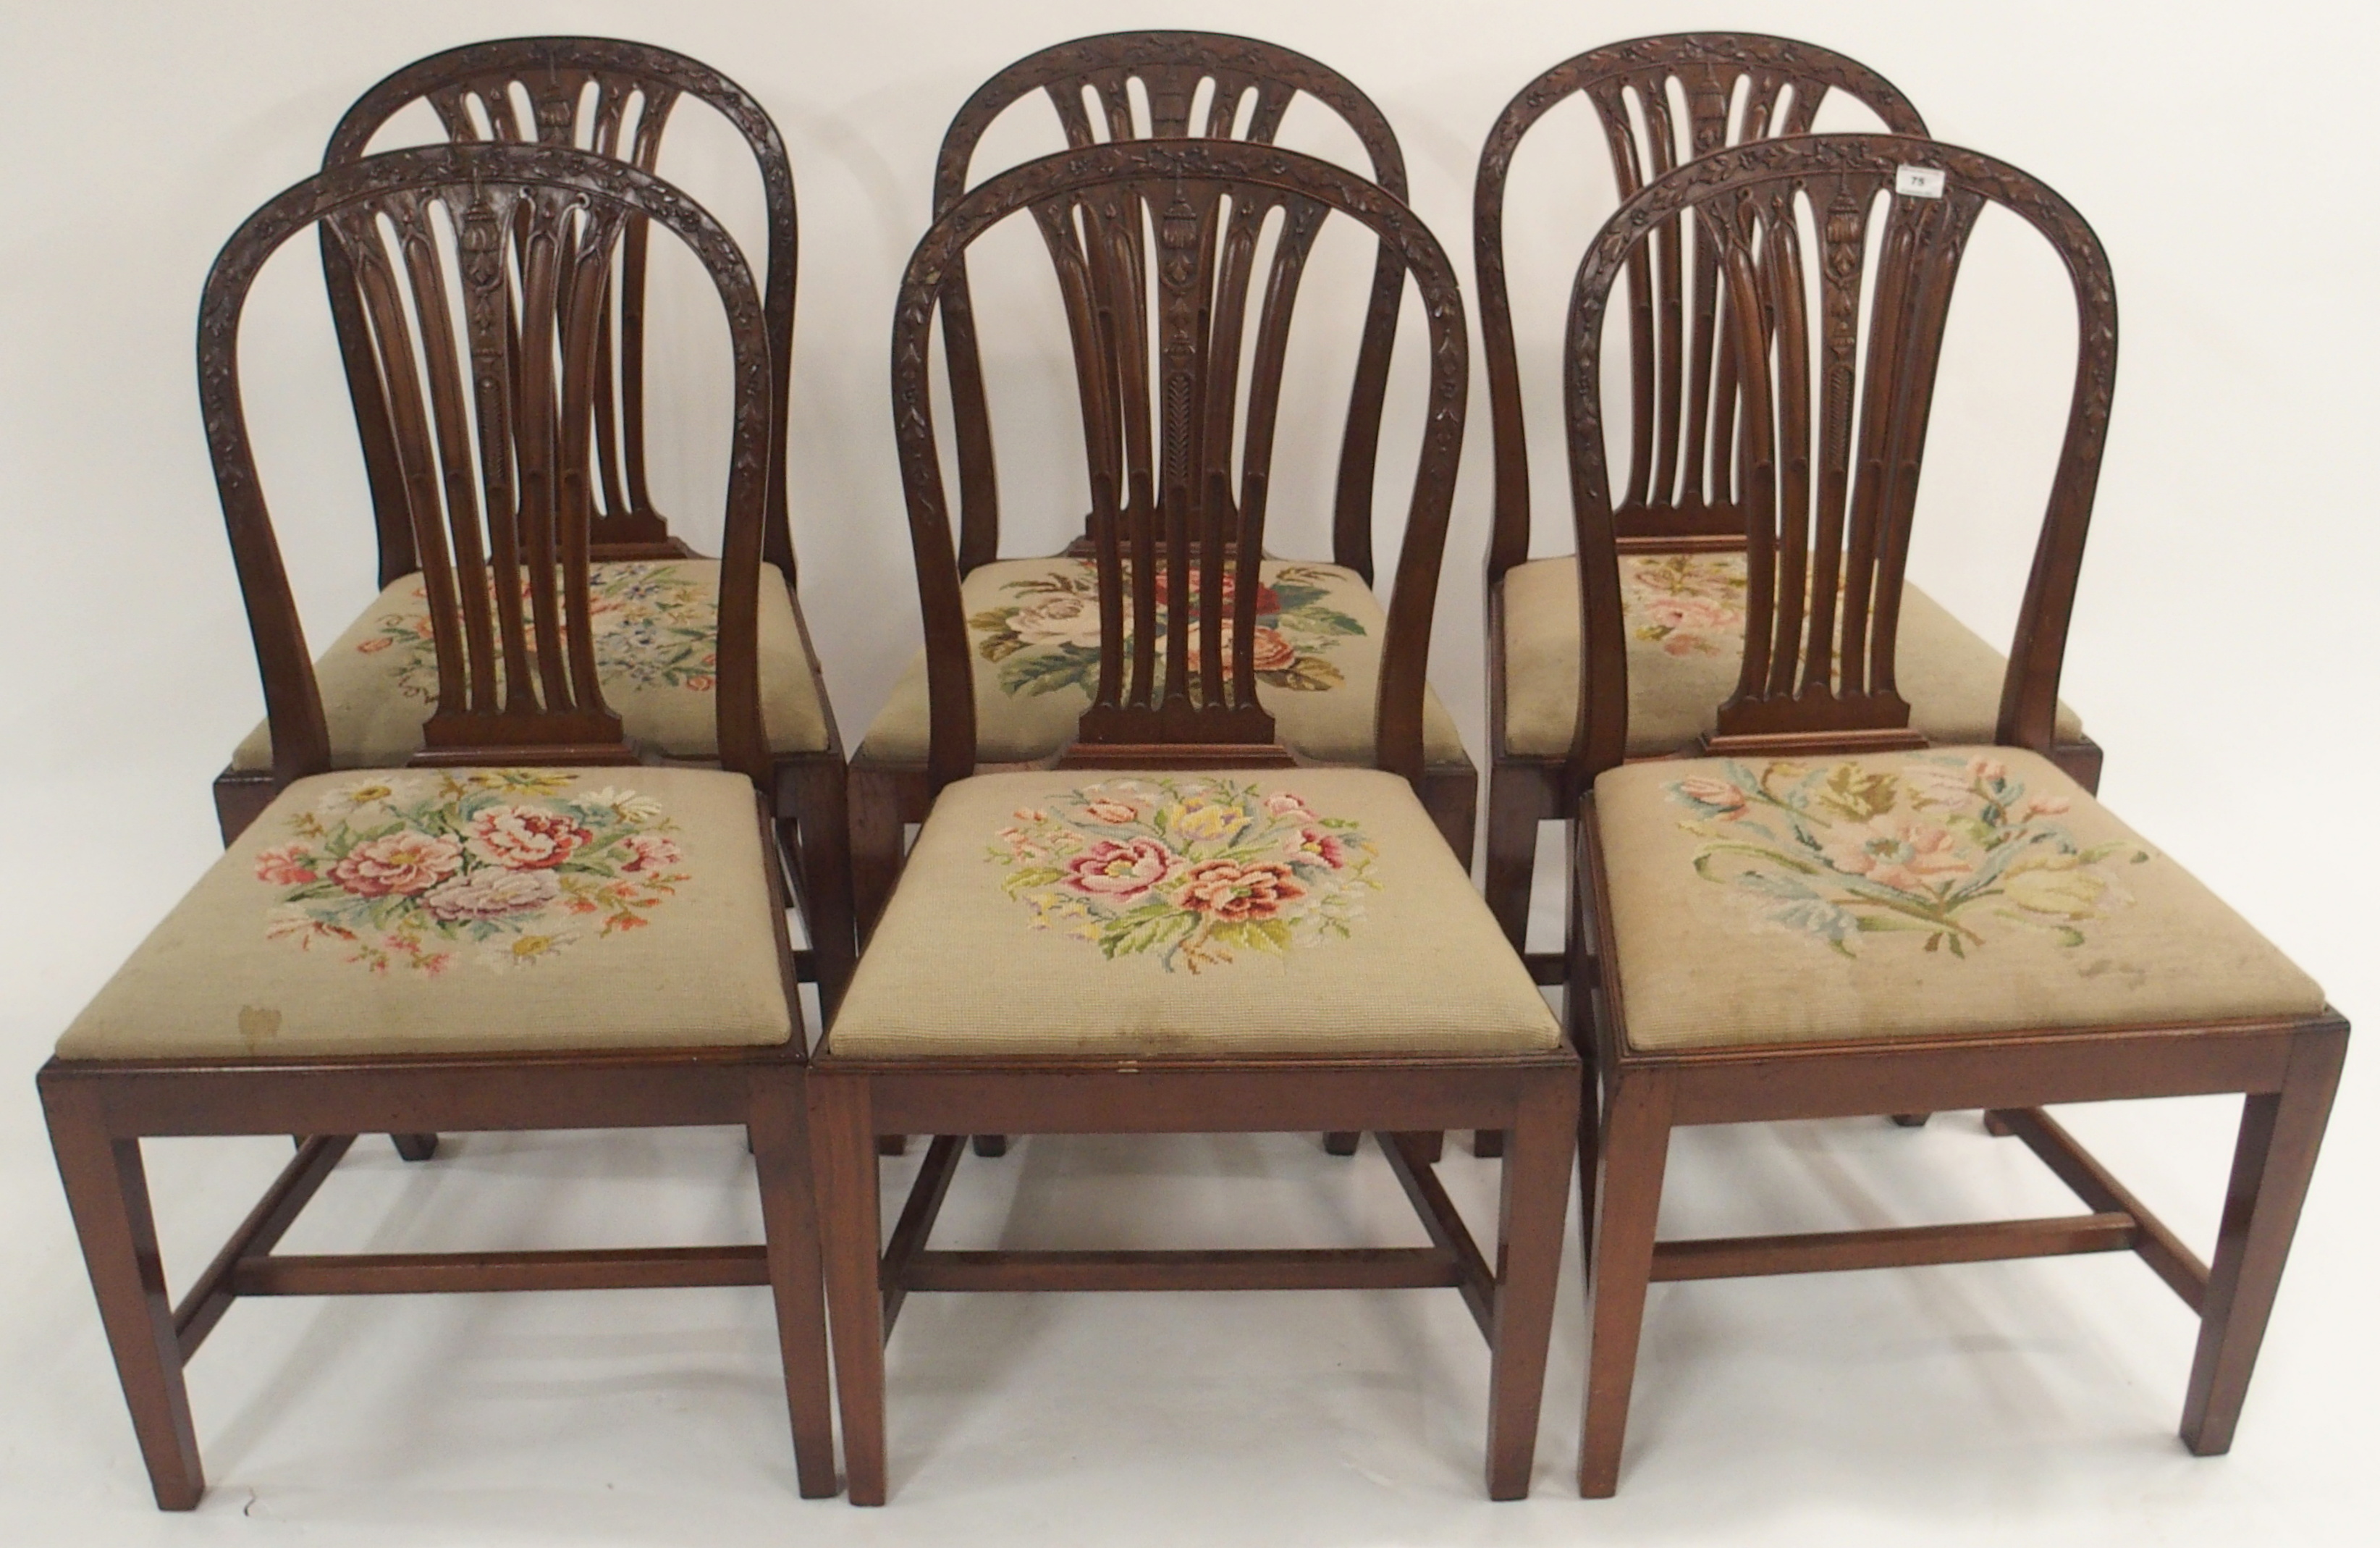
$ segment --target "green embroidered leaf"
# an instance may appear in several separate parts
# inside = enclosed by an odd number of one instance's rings
[[[1894,807],[1898,786],[1897,777],[1888,772],[1867,774],[1855,764],[1842,763],[1831,771],[1825,782],[1820,803],[1856,821],[1864,821],[1887,813]]]
[[[1337,666],[1319,656],[1300,654],[1291,667],[1258,674],[1259,680],[1275,687],[1296,691],[1325,691],[1344,686],[1344,677]]]
[[[1037,867],[1015,872],[1002,880],[1002,887],[1012,897],[1032,889],[1049,885],[1062,880],[1065,872],[1056,868]],[[995,852],[994,858],[1006,858]]]
[[[1095,686],[1098,664],[1097,649],[1069,645],[1044,652],[1026,652],[1011,660],[1001,670],[1000,680],[1002,690],[1014,697],[1035,697],[1075,687],[1087,692]]]
[[[1300,611],[1296,621],[1300,628],[1329,635],[1362,637],[1367,632],[1363,623],[1352,616],[1326,607],[1311,607]]]

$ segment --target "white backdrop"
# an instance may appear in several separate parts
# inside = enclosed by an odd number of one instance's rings
[[[383,8],[230,0],[208,6],[99,4],[1,9],[0,513],[16,560],[0,571],[0,617],[25,672],[9,679],[8,881],[0,891],[0,1227],[20,1247],[0,1271],[0,1387],[56,1366],[0,1419],[0,1495],[63,1538],[115,1511],[114,1536],[139,1524],[140,1490],[42,1140],[29,1076],[57,1030],[213,851],[207,784],[261,703],[194,405],[191,340],[199,285],[218,244],[263,199],[311,171],[338,113],[395,65],[478,37],[567,30],[647,39],[713,63],[757,94],[786,134],[803,219],[790,457],[805,603],[847,742],[856,743],[916,642],[916,609],[883,385],[893,286],[927,211],[933,148],[963,96],[994,69],[1047,42],[1128,26],[1191,26],[1260,35],[1329,62],[1370,92],[1401,136],[1416,206],[1469,279],[1469,192],[1479,139],[1514,89],[1572,52],[1645,32],[1732,26],[1785,31],[1845,51],[1896,81],[1942,138],[1991,152],[2043,177],[2085,213],[2111,253],[2120,306],[2119,389],[2063,691],[2109,753],[2103,795],[2307,965],[2350,1013],[2380,1002],[2362,883],[2380,859],[2352,791],[2372,753],[2374,533],[2366,476],[2374,223],[2359,97],[2329,60],[2368,58],[2380,32],[2368,8],[2295,3],[2179,6],[1545,3],[1438,6],[1409,0],[795,4],[422,0]],[[2115,1518],[2155,1521],[2175,1542],[2288,1514],[2302,1538],[2342,1527],[2371,1425],[2358,1399],[2380,1369],[2352,1282],[2374,1268],[2354,1205],[2375,1176],[2362,1122],[2372,1085],[2355,1061],[2237,1457],[2186,1469],[2157,1463],[1991,1504],[1989,1519],[2085,1538]],[[1922,503],[1916,579],[1988,636],[2009,632],[2070,386],[2072,317],[2060,275],[2027,232],[1988,220],[1961,285]],[[266,488],[318,648],[374,591],[364,490],[310,245],[298,243],[261,284],[244,355]],[[1036,239],[1014,230],[1012,285],[980,263],[1011,553],[1046,552],[1079,519],[1081,476],[1061,339]],[[1547,121],[1516,172],[1510,231],[1533,418],[1552,425],[1552,332],[1576,255],[1612,201],[1600,152],[1574,105]],[[1277,494],[1276,547],[1314,554],[1367,256],[1343,231],[1306,285]],[[657,491],[689,529],[716,529],[720,329],[699,293],[665,272],[658,311]],[[1478,579],[1488,497],[1487,392],[1475,366],[1471,436],[1441,589],[1432,676],[1484,760]],[[2184,1112],[2113,1141],[2204,1196],[2174,1216],[2206,1240],[2223,1162],[2220,1117]],[[759,194],[733,137],[686,110],[661,167],[748,234]],[[2086,1465],[2103,1431],[2167,1432],[2188,1345],[2167,1336],[2138,1362],[2156,1398],[2079,1426]],[[1409,482],[1418,365],[1409,307],[1381,483],[1385,536]],[[1544,1530],[1695,1530],[1694,1489],[1664,1518],[1568,1505]],[[978,164],[992,167],[1057,145],[1038,103],[1002,121]],[[1576,1420],[1558,1371],[1539,1493],[1558,1497]],[[1542,547],[1560,547],[1558,446],[1536,445]],[[1774,1512],[1730,1516],[1737,1536],[1808,1526],[1790,1472]],[[1344,157],[1354,145],[1305,104],[1283,140]],[[2043,1295],[2074,1300],[2105,1278],[2029,1270]],[[2030,1419],[1998,1410],[1979,1444],[2023,1447]],[[1998,1464],[2012,1480],[2053,1460],[2048,1442]],[[1345,1540],[1403,1537],[1393,1512]],[[2023,1340],[2027,1298],[1989,1336]],[[1901,1536],[1929,1521],[1920,1497],[1889,1528]],[[1266,1482],[1295,1526],[1295,1478]],[[1949,1335],[1903,1306],[1912,1341]]]

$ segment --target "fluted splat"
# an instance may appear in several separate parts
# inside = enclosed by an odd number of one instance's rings
[[[200,387],[212,453],[264,676],[277,778],[319,772],[329,757],[321,701],[258,483],[237,389],[238,318],[258,268],[284,242],[311,225],[352,286],[355,333],[343,339],[350,374],[384,433],[390,486],[376,493],[404,524],[429,613],[439,687],[418,762],[621,762],[635,756],[600,689],[590,591],[590,448],[606,299],[624,231],[632,217],[674,233],[710,277],[725,310],[735,372],[734,433],[722,568],[716,694],[722,762],[757,778],[771,767],[759,723],[756,632],[771,426],[769,351],[762,306],[734,240],[706,213],[671,187],[611,157],[560,145],[502,143],[419,148],[362,159],[300,183],[249,217],[218,258],[200,309]]]
[[[1493,577],[1528,557],[1529,494],[1518,370],[1503,253],[1504,197],[1512,159],[1534,123],[1573,94],[1585,96],[1597,115],[1621,200],[1680,165],[1733,144],[1807,132],[1823,100],[1838,91],[1864,104],[1896,134],[1924,135],[1924,120],[1892,84],[1854,61],[1806,43],[1754,34],[1694,33],[1641,39],[1585,53],[1544,73],[1514,97],[1491,130],[1481,157],[1475,196],[1475,255],[1496,446],[1496,512],[1489,568]],[[1621,542],[1631,548],[1733,547],[1742,543],[1738,391],[1717,254],[1673,217],[1655,224],[1629,261],[1630,455],[1617,513]]]
[[[1655,231],[1688,219],[1718,274],[1741,403],[1737,452],[1747,585],[1742,669],[1733,695],[1719,709],[1711,748],[1917,744],[1893,669],[1897,631],[1925,437],[1949,307],[1966,244],[1986,202],[2010,208],[2048,239],[2074,280],[2081,339],[2075,398],[2002,705],[2003,739],[2048,750],[2059,661],[2104,433],[2114,361],[2114,299],[2103,251],[2073,210],[2030,177],[1979,154],[1912,137],[1842,135],[1761,142],[1723,150],[1656,181],[1622,206],[1590,249],[1574,286],[1566,347],[1569,429],[1588,666],[1573,764],[1585,776],[1617,761],[1625,738],[1626,689],[1617,564],[1623,529],[1607,469],[1599,349],[1610,292]]]
[[[671,51],[609,39],[546,37],[474,44],[418,61],[382,80],[351,108],[331,138],[326,167],[359,157],[382,128],[408,104],[428,103],[451,142],[530,144],[579,148],[651,172],[675,106],[689,96],[718,111],[745,137],[761,172],[769,227],[767,306],[776,418],[782,424],[789,394],[795,228],[791,174],[780,135],[756,101],[722,75]],[[633,557],[682,553],[649,488],[645,314],[650,238],[648,221],[630,215],[601,299],[602,325],[596,335],[591,431],[585,454],[592,495],[591,537],[599,556]],[[382,520],[385,579],[414,567],[401,523],[393,523],[382,472],[391,459],[384,427],[370,422],[369,384],[358,379],[358,417]],[[361,321],[352,299],[353,282],[328,248],[324,265],[354,379],[360,369]],[[784,493],[784,446],[773,446],[767,556],[791,576],[792,554]]]
[[[1148,756],[1282,759],[1257,689],[1256,658],[1262,542],[1283,353],[1306,259],[1325,218],[1336,210],[1362,223],[1415,282],[1430,333],[1427,429],[1382,651],[1378,764],[1419,778],[1423,669],[1462,426],[1466,359],[1462,308],[1444,253],[1402,202],[1375,184],[1315,159],[1257,144],[1184,137],[1094,144],[1027,164],[962,197],[922,238],[905,279],[892,339],[892,399],[926,625],[934,780],[962,778],[975,764],[971,656],[932,419],[927,360],[932,326],[968,246],[1007,215],[1030,212],[1054,263],[1074,347],[1092,505],[1088,548],[1099,579],[1101,652],[1098,684],[1069,759],[1125,762]]]
[[[1295,98],[1304,94],[1336,114],[1362,142],[1374,181],[1402,200],[1406,178],[1398,143],[1377,106],[1343,77],[1303,55],[1243,37],[1187,31],[1149,31],[1087,37],[1044,49],[1003,69],[979,88],[955,116],[941,145],[935,183],[935,213],[945,213],[966,189],[973,155],[984,132],[1009,106],[1038,91],[1047,97],[1069,146],[1079,148],[1139,140],[1205,139],[1269,144]],[[1342,444],[1334,505],[1333,550],[1338,562],[1371,578],[1372,490],[1387,376],[1404,278],[1390,246],[1383,243],[1378,258]],[[950,274],[941,308],[962,499],[961,567],[969,570],[999,556],[999,499],[986,394],[966,269],[962,260]],[[1158,283],[1146,234],[1136,226],[1123,234],[1113,284],[1143,296]],[[1205,268],[1213,306],[1245,311],[1255,271]]]

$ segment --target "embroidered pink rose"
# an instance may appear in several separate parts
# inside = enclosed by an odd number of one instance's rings
[[[312,859],[302,843],[291,843],[264,850],[256,857],[255,872],[258,880],[278,885],[296,885],[318,880],[318,872],[310,867]]]
[[[511,871],[499,869],[485,869],[454,877],[423,895],[422,903],[434,917],[445,920],[493,919],[545,907],[558,897],[560,889],[557,878],[551,870]]]
[[[1346,862],[1344,843],[1337,836],[1320,828],[1309,826],[1301,829],[1285,846],[1297,859],[1323,865],[1333,870],[1343,869]]]
[[[532,807],[507,805],[487,808],[472,818],[472,846],[479,854],[503,867],[516,870],[559,867],[594,835],[569,815]]]
[[[450,838],[414,831],[404,831],[359,843],[333,867],[330,878],[349,893],[363,896],[408,896],[421,894],[458,870],[462,862],[462,847]]]
[[[1259,583],[1256,602],[1256,612],[1258,617],[1275,616],[1282,611],[1281,598],[1272,586]],[[1222,576],[1221,604],[1226,614],[1235,610],[1238,572],[1235,567]],[[1156,579],[1156,600],[1160,610],[1170,605],[1172,580],[1171,567],[1160,567]],[[1194,612],[1198,604],[1203,583],[1195,569],[1191,579],[1191,594]]]
[[[1706,653],[1714,650],[1709,634],[1741,627],[1741,617],[1732,610],[1706,599],[1688,596],[1661,596],[1646,600],[1638,610],[1651,637],[1658,640],[1664,652],[1670,654]]]
[[[655,873],[678,863],[683,856],[675,841],[665,836],[652,834],[635,834],[621,841],[621,848],[631,857],[620,869],[625,872]]]
[[[357,650],[362,653],[376,653],[389,649],[395,641],[389,636],[374,636],[358,643]]]
[[[1277,628],[1258,625],[1254,631],[1254,670],[1259,673],[1285,671],[1296,666],[1299,657],[1295,646]],[[1202,633],[1193,627],[1188,658],[1189,671],[1203,674]],[[1224,669],[1229,671],[1234,655],[1234,630],[1227,619],[1221,631]]]
[[[1172,898],[1176,907],[1210,916],[1221,923],[1251,922],[1272,919],[1306,893],[1288,864],[1272,861],[1243,862],[1226,859],[1215,859],[1196,863],[1184,872]]]
[[[1268,815],[1281,820],[1304,823],[1313,821],[1315,816],[1299,796],[1286,792],[1277,792],[1263,798],[1263,806]]]
[[[1076,593],[1059,593],[1017,610],[1008,626],[1026,645],[1097,647],[1101,638],[1097,597]]]
[[[1721,821],[1731,821],[1742,814],[1748,804],[1748,796],[1733,782],[1704,776],[1691,776],[1679,782],[1675,789],[1700,805],[1714,809]]]
[[[1098,799],[1087,803],[1082,810],[1083,816],[1089,821],[1111,826],[1123,826],[1137,821],[1140,815],[1138,808],[1128,802],[1111,799]]]
[[[1101,839],[1087,851],[1067,861],[1063,884],[1085,895],[1104,898],[1120,907],[1130,907],[1149,895],[1174,874],[1181,861],[1165,845],[1150,838],[1135,838],[1123,843]]]
[[[1825,835],[1822,848],[1828,862],[1837,870],[1895,891],[1923,894],[1973,872],[1973,859],[1962,853],[1957,836],[1943,825],[1918,815],[1888,812],[1864,823],[1841,826]]]

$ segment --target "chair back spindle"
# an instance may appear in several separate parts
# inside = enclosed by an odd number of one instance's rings
[[[431,106],[451,142],[577,147],[653,173],[673,112],[685,98],[700,102],[722,116],[745,140],[761,173],[767,230],[765,303],[774,423],[784,424],[790,395],[791,335],[797,255],[797,225],[790,164],[780,132],[754,97],[716,70],[672,51],[616,39],[528,36],[472,44],[423,58],[391,74],[359,98],[334,129],[324,156],[325,170],[355,162],[395,115],[417,102]],[[690,552],[671,532],[650,493],[646,445],[646,302],[650,232],[646,218],[630,213],[608,274],[594,343],[591,439],[582,457],[591,473],[590,550],[598,559],[670,557]],[[381,527],[383,586],[419,567],[395,487],[400,474],[370,361],[368,334],[355,279],[335,245],[325,242],[323,257],[332,306],[346,355]],[[771,443],[765,559],[794,578],[783,435]]]
[[[1341,167],[1261,144],[1181,139],[1102,144],[1031,162],[969,192],[929,229],[911,259],[894,323],[892,397],[926,622],[932,725],[929,772],[939,788],[975,767],[974,708],[960,578],[933,436],[925,365],[933,321],[965,247],[1005,216],[1029,210],[1052,257],[1075,358],[1092,506],[1089,539],[1099,588],[1100,655],[1096,689],[1067,761],[1101,765],[1286,762],[1257,690],[1266,504],[1283,358],[1305,261],[1326,216],[1340,211],[1367,226],[1415,283],[1431,335],[1427,423],[1385,634],[1378,709],[1378,766],[1419,778],[1424,664],[1463,422],[1466,345],[1458,294],[1444,253],[1399,199]],[[1138,277],[1155,273],[1153,300]]]
[[[965,194],[973,157],[986,129],[1009,107],[1037,91],[1047,94],[1069,147],[1078,149],[1146,138],[1271,143],[1291,104],[1302,93],[1333,112],[1362,143],[1373,181],[1401,201],[1407,195],[1401,148],[1381,112],[1353,82],[1309,57],[1269,43],[1228,34],[1185,31],[1139,31],[1082,38],[1038,51],[993,75],[961,106],[946,134],[937,162],[933,213],[941,217]],[[1371,580],[1373,481],[1403,274],[1391,246],[1383,243],[1378,254],[1342,440],[1334,504],[1334,561]],[[999,503],[988,408],[968,274],[962,256],[942,299],[941,316],[962,501],[960,561],[963,574],[999,557]],[[1137,226],[1119,234],[1126,244],[1105,282],[1136,297],[1161,284],[1146,235]],[[1207,287],[1218,305],[1245,310],[1255,269],[1245,265]],[[1134,99],[1135,82],[1146,104],[1145,124]],[[1228,439],[1230,421],[1214,427]]]
[[[393,489],[421,577],[436,662],[437,697],[418,763],[611,763],[638,758],[599,687],[592,599],[590,443],[613,263],[631,216],[673,232],[710,274],[728,318],[735,385],[716,670],[720,743],[727,767],[765,778],[757,666],[758,584],[770,449],[770,357],[761,302],[732,238],[698,205],[661,180],[598,153],[553,146],[453,145],[389,152],[321,173],[266,204],[228,242],[207,282],[200,319],[200,393],[235,554],[262,664],[278,782],[322,771],[330,764],[321,701],[257,481],[237,390],[238,316],[257,269],[288,238],[312,225],[351,281],[362,337],[342,340],[350,375],[364,370],[387,432]]]
[[[1589,250],[1576,278],[1565,343],[1565,384],[1587,664],[1572,775],[1582,783],[1620,762],[1625,746],[1627,687],[1618,565],[1622,526],[1607,465],[1600,349],[1610,293],[1655,232],[1689,221],[1722,286],[1742,410],[1735,458],[1746,560],[1744,648],[1740,678],[1705,746],[1714,752],[1923,746],[1895,682],[1894,652],[1924,448],[1949,310],[1964,250],[1984,206],[1996,203],[2022,218],[2052,245],[2075,287],[2079,345],[2075,392],[2003,692],[1998,739],[2049,752],[2058,681],[2112,392],[2115,348],[2114,291],[2103,249],[2079,214],[2034,177],[1986,156],[1918,138],[1831,134],[1769,140],[1724,150],[1658,180],[1622,205]]]
[[[1489,132],[1474,191],[1475,259],[1496,452],[1496,486],[1490,580],[1528,558],[1530,508],[1518,365],[1503,251],[1504,201],[1512,160],[1528,131],[1545,114],[1574,94],[1585,96],[1597,114],[1622,201],[1682,165],[1731,145],[1806,133],[1830,91],[1864,104],[1895,134],[1924,136],[1926,125],[1900,91],[1877,73],[1839,54],[1788,39],[1743,33],[1690,33],[1641,39],[1591,50],[1548,70],[1516,94]],[[1743,530],[1738,449],[1740,395],[1726,309],[1730,301],[1712,249],[1694,244],[1682,222],[1672,218],[1651,228],[1628,265],[1631,457],[1616,515],[1622,549],[1740,548]]]

